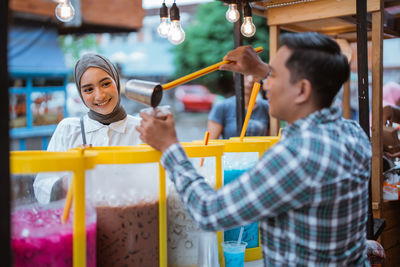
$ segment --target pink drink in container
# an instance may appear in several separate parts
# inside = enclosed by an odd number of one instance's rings
[[[12,232],[12,248],[14,256],[14,267],[21,267],[25,266],[34,267],[53,266],[58,267],[71,267],[73,264],[72,246],[73,240],[73,215],[69,217],[68,221],[64,224],[60,223],[63,210],[63,201],[59,201],[43,206],[37,205],[21,206],[11,214]],[[96,214],[94,208],[86,207],[86,236],[87,242],[86,246],[87,252],[87,267],[96,267]]]

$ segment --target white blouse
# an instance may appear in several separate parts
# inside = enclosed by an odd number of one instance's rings
[[[110,124],[111,125],[104,125],[97,121],[90,119],[86,114],[84,117],[84,125],[87,144],[91,144],[93,146],[117,146],[136,145],[141,143],[138,132],[134,128],[140,124],[140,118],[129,115],[124,119]],[[65,151],[83,144],[81,131],[80,118],[65,118],[58,125],[48,145],[47,151]]]
[[[139,132],[134,128],[140,124],[140,118],[129,115],[124,119],[110,124],[111,125],[104,125],[97,121],[90,119],[86,114],[84,117],[84,125],[86,136],[86,141],[88,145],[97,146],[121,146],[136,145],[141,143],[139,136]],[[81,131],[80,118],[72,117],[63,119],[58,125],[48,145],[47,151],[58,151],[63,152],[76,147],[84,143],[83,142]],[[49,203],[52,188],[59,178],[67,173],[60,173],[60,175],[56,175],[53,173],[39,173],[36,178],[33,185],[36,198],[41,203]]]

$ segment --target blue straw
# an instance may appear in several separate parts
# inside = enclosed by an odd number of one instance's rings
[[[241,242],[242,237],[244,229],[244,226],[241,226],[239,236],[237,243],[239,245]]]

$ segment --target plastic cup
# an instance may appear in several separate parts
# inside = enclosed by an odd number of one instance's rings
[[[162,117],[167,115],[171,113],[170,110],[170,106],[168,105],[164,105],[166,106],[160,106],[153,108],[152,107],[148,108],[141,109],[140,112],[143,112],[156,117]]]
[[[247,245],[247,242],[243,242],[243,241],[239,243],[236,241],[226,241],[221,244],[223,248],[225,262],[225,266],[228,267],[243,267],[244,265],[245,250]]]

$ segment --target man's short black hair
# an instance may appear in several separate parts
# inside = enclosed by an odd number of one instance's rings
[[[291,83],[295,83],[301,79],[305,79],[309,80],[311,84],[321,108],[328,107],[331,105],[334,98],[340,89],[344,82],[348,79],[350,71],[349,64],[346,57],[342,54],[339,45],[331,38],[315,32],[308,32],[304,33],[291,33],[283,34],[280,39],[281,45],[289,48],[292,52],[291,56],[287,59],[286,66],[290,72],[290,79]]]

